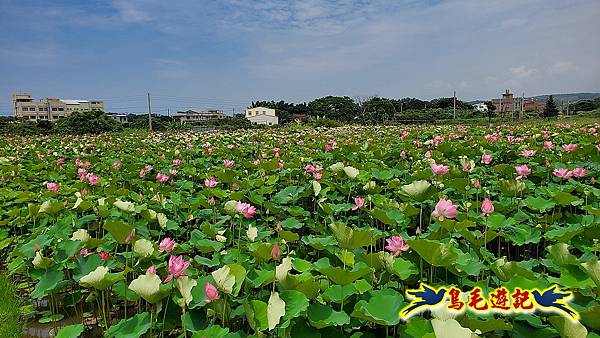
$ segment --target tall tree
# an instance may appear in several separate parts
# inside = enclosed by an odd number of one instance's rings
[[[328,96],[311,101],[308,105],[311,115],[318,117],[324,117],[335,120],[347,122],[352,122],[359,115],[359,108],[355,101],[351,98],[346,96],[342,97],[332,96]]]
[[[485,103],[487,110],[488,120],[489,124],[491,124],[491,120],[495,112],[496,107],[495,106],[493,102],[493,101],[489,100],[491,101],[486,101]]]
[[[544,110],[544,116],[547,118],[554,117],[558,115],[558,110],[552,95],[550,95],[547,100],[546,103]]]

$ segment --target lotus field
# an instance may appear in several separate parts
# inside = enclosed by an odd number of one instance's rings
[[[463,337],[480,336],[597,337],[600,332],[600,186],[594,177],[600,176],[600,124],[577,122],[570,124],[553,122],[487,127],[435,126],[411,127],[348,127],[315,130],[299,128],[209,133],[137,133],[74,137],[0,138],[0,269],[17,287],[25,318],[31,323],[52,323],[61,337],[390,337]],[[578,314],[575,319],[559,311],[453,312],[447,306],[421,311],[407,320],[399,315],[412,301],[407,292],[422,286],[461,290],[466,304],[469,290],[480,287],[483,304],[493,305],[490,291],[505,287],[509,299],[519,289],[545,289],[554,285],[573,294],[567,306]],[[543,305],[532,297],[529,304]],[[442,301],[451,302],[450,292]]]

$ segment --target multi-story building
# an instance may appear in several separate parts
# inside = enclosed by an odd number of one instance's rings
[[[104,110],[104,104],[102,100],[69,100],[52,97],[48,98],[43,98],[37,101],[33,99],[31,94],[13,94],[13,110],[15,117],[36,120],[40,119],[53,121],[70,115],[72,113],[78,111]]]
[[[246,119],[255,124],[274,125],[278,125],[278,118],[276,115],[275,109],[268,108],[262,107],[255,107],[246,109],[245,114]]]
[[[178,112],[172,116],[173,119],[181,122],[204,121],[212,119],[218,119],[226,117],[222,110],[188,110],[186,111],[182,111]]]
[[[498,99],[491,99],[495,107],[495,112],[501,113],[503,115],[508,112],[522,112],[523,108],[523,97],[515,97],[507,90],[503,95],[502,93],[502,98]]]

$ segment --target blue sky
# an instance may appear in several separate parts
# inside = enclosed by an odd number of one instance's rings
[[[151,91],[156,112],[194,108],[242,109],[254,99],[279,99],[301,102],[328,95],[406,97],[431,98],[451,95],[454,89],[459,97],[467,100],[493,98],[506,89],[529,96],[550,93],[575,92],[600,92],[600,1],[596,0],[429,0],[356,0],[340,1],[318,0],[290,1],[262,0],[224,0],[212,1],[190,0],[70,0],[0,0],[0,112],[11,113],[11,94],[17,92],[30,92],[36,97],[103,98],[109,111],[145,112],[145,93]]]

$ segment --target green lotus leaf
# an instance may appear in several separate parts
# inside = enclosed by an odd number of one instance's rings
[[[152,324],[150,320],[150,314],[147,312],[143,312],[138,314],[128,319],[123,319],[116,324],[110,326],[106,333],[108,337],[129,338],[137,338],[143,336],[150,328]]]
[[[80,337],[80,336],[83,332],[85,328],[83,324],[76,324],[74,325],[69,325],[64,327],[59,330],[57,336],[56,334],[55,338],[73,338]]]
[[[154,253],[154,247],[152,242],[146,239],[140,239],[135,241],[133,248],[134,252],[142,257],[146,258],[150,256]]]
[[[161,294],[160,289],[161,281],[157,274],[151,273],[146,273],[148,274],[138,276],[136,279],[132,280],[129,285],[129,289],[139,296],[145,299],[149,303],[153,304],[157,302],[163,298]]]
[[[350,323],[350,317],[346,313],[341,311],[339,312],[335,311],[330,307],[326,305],[316,304],[311,304],[308,308],[307,312],[309,321],[311,325],[319,329],[331,326],[341,326]]]
[[[353,317],[364,319],[376,324],[389,326],[398,324],[400,321],[400,309],[406,304],[401,294],[395,290],[389,289],[385,289],[383,290],[375,291],[371,292],[371,297],[368,301],[364,300],[357,302],[351,315]]]

